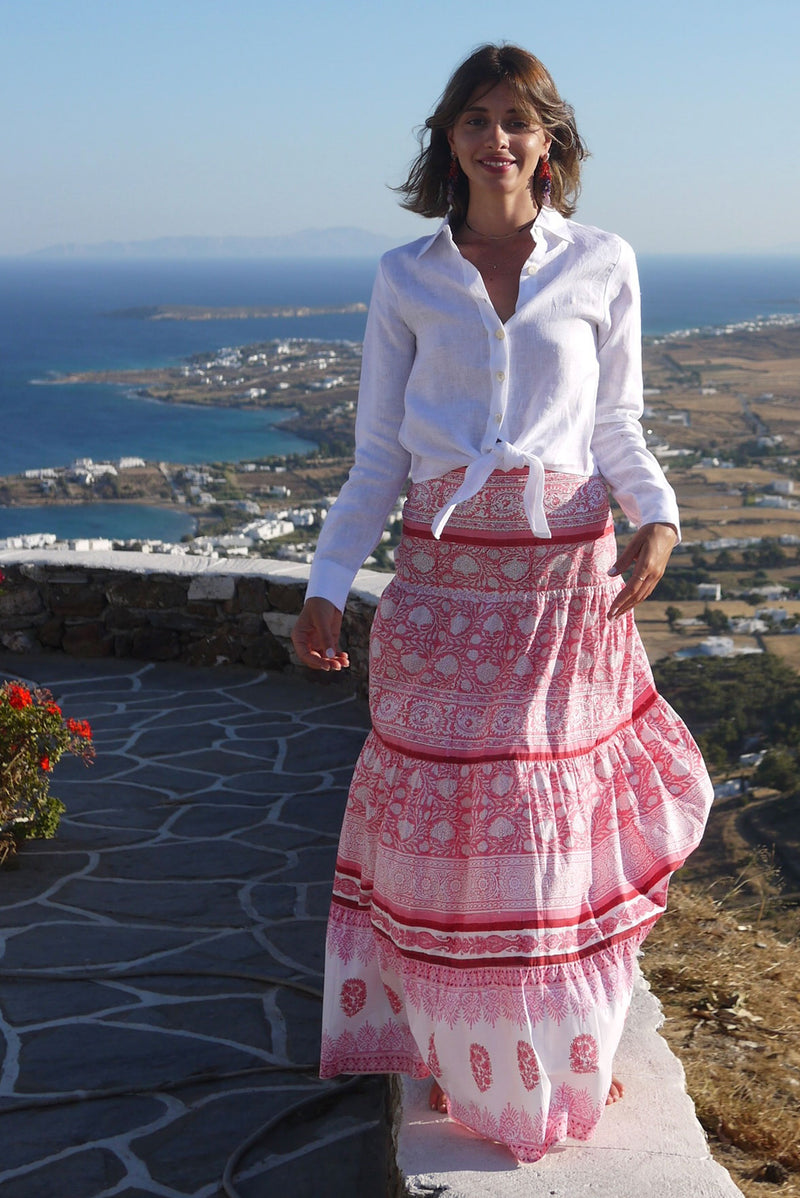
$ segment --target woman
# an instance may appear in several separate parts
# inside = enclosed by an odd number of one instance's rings
[[[353,470],[324,526],[293,640],[301,662],[324,671],[348,666],[338,640],[346,593],[410,473],[395,576],[380,601],[371,639],[370,692],[373,729],[356,766],[341,838],[328,934],[322,1073],[394,1071],[434,1078],[430,1103],[531,1162],[564,1137],[589,1138],[605,1106],[623,1095],[611,1067],[631,995],[637,948],[664,908],[669,877],[699,841],[712,795],[707,773],[686,728],[656,692],[631,612],[658,582],[680,533],[675,496],[644,443],[638,286],[632,250],[617,237],[570,221],[585,150],[568,107],[541,62],[517,47],[483,46],[457,69],[427,125],[430,134],[402,190],[412,211],[448,218],[434,235],[386,254],[376,280],[366,333]],[[621,556],[615,551],[607,487],[638,530]]]

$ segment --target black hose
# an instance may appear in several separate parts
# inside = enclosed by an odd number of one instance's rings
[[[82,1091],[0,1106],[0,1114],[54,1108],[90,1101],[173,1091],[187,1086],[278,1072],[318,1074],[319,1060],[309,1064],[271,1063],[234,1071],[211,1071],[146,1087],[116,1087],[99,1090]],[[154,977],[224,978],[286,988],[322,1001],[323,994],[318,988],[277,976],[225,970],[127,970],[123,967],[110,970],[88,969],[77,967],[73,973],[56,973],[46,970],[24,970],[0,971],[0,982],[17,981],[84,981],[111,982]],[[323,1109],[363,1083],[367,1075],[355,1075],[350,1080],[327,1087],[323,1092],[313,1094],[278,1113],[240,1143],[229,1157],[222,1175],[222,1187],[228,1198],[241,1198],[234,1186],[233,1178],[247,1152],[280,1124],[294,1115],[313,1106]],[[354,1129],[353,1134],[361,1134],[377,1126],[377,1120]]]

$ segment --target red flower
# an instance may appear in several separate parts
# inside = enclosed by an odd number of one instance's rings
[[[1,569],[0,572],[0,584],[4,583],[6,581],[6,577],[3,571]]]
[[[61,708],[57,704],[53,703],[48,703],[46,707],[47,713],[61,718],[63,714]]]
[[[40,766],[42,770],[47,771],[51,771],[51,766],[50,759],[45,756],[40,761]]]
[[[67,721],[67,727],[69,731],[87,740],[91,739],[92,735],[91,728],[88,721],[80,721],[72,718]]]
[[[16,710],[21,710],[32,705],[33,700],[30,691],[22,685],[17,683],[12,683],[8,689],[8,697],[9,705]]]

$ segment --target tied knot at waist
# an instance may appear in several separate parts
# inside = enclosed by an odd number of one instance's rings
[[[498,441],[491,449],[475,459],[466,467],[462,483],[449,500],[435,515],[430,529],[434,538],[439,539],[456,506],[477,494],[495,470],[509,471],[520,468],[528,468],[523,500],[525,513],[534,536],[540,539],[551,539],[552,534],[548,525],[544,508],[544,493],[545,469],[540,457],[522,450],[505,441]]]

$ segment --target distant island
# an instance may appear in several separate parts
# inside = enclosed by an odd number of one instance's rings
[[[185,260],[273,258],[377,258],[383,253],[411,237],[401,234],[394,237],[354,227],[334,227],[323,229],[307,229],[288,234],[266,237],[232,236],[211,237],[195,236],[162,237],[148,240],[56,244],[27,254],[28,258],[65,259],[142,260],[146,259]]]
[[[115,310],[109,313],[110,317],[146,320],[200,321],[273,318],[299,318],[335,314],[358,314],[367,312],[367,305],[363,302],[355,302],[349,304],[323,307],[289,306],[247,306],[209,307],[186,305],[154,306],[141,306]]]

